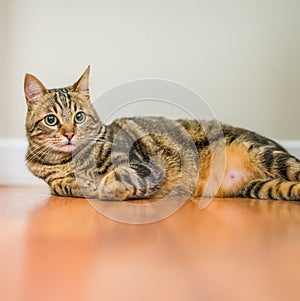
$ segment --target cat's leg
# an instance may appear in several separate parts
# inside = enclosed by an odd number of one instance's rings
[[[118,168],[118,170],[114,170],[110,172],[105,176],[103,178],[98,187],[97,192],[97,198],[104,200],[123,200],[130,199],[136,197],[137,187],[139,186],[137,176],[136,178],[135,172],[125,168]]]
[[[145,166],[137,165],[133,165],[133,167],[127,166],[121,166],[117,167],[104,176],[99,185],[97,191],[97,196],[99,199],[110,200],[122,200],[142,198],[148,198],[154,195],[161,183],[164,176],[163,170],[153,164]]]
[[[96,193],[97,187],[93,180],[85,178],[65,177],[67,178],[59,178],[52,180],[49,184],[51,191],[52,194],[61,196],[78,197],[86,197],[91,198],[96,197]]]
[[[254,198],[265,199],[288,200],[300,200],[300,182],[288,181],[281,179],[260,179],[258,180],[254,180],[250,182],[241,189],[237,196],[240,197]]]
[[[251,181],[240,190],[240,195],[246,197],[265,199],[300,200],[300,161],[289,153],[282,149],[277,149],[267,146],[258,147],[261,169],[265,169],[265,174],[269,174],[269,178],[263,179],[259,179]]]
[[[285,151],[281,150],[274,149],[267,147],[262,147],[260,154],[261,163],[268,173],[270,173],[272,178],[281,178],[285,180],[290,181],[300,182],[300,161],[296,158]]]

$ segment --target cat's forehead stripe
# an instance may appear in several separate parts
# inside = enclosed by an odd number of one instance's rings
[[[69,102],[71,102],[67,100],[69,100],[69,98],[66,93],[60,91],[56,92],[58,93],[58,99],[60,100],[64,107],[70,108],[69,107]]]
[[[58,93],[55,93],[53,96],[53,98],[55,102],[58,106],[61,112],[63,111],[63,107],[61,103],[60,102],[59,100],[58,102],[59,96],[58,98]]]
[[[58,88],[50,89],[49,92],[59,92],[59,91],[63,93],[67,93],[71,91],[71,88],[66,87],[64,88]]]
[[[71,111],[75,111],[77,110],[77,106],[75,102],[71,100],[69,93],[68,92],[72,89],[67,88],[64,88],[60,89],[53,89],[49,91],[54,92],[53,98],[55,102],[59,107],[61,112],[65,111],[66,110],[70,112],[71,109]]]

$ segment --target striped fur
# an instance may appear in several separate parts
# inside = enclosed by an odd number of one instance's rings
[[[211,121],[183,120],[174,121],[163,118],[152,117],[144,118],[125,118],[117,120],[109,125],[102,124],[94,108],[90,102],[88,86],[89,78],[89,67],[74,85],[60,89],[48,89],[33,75],[27,74],[25,78],[25,92],[28,108],[26,123],[26,129],[29,145],[26,159],[28,168],[37,176],[45,180],[49,185],[53,194],[65,196],[82,197],[97,197],[103,199],[126,199],[162,197],[168,195],[195,196],[242,197],[269,199],[300,200],[300,162],[275,142],[252,132]]]

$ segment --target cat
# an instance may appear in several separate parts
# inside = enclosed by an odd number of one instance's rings
[[[120,118],[109,125],[104,125],[100,120],[96,111],[90,101],[89,90],[89,79],[90,67],[88,67],[76,83],[68,87],[57,89],[47,89],[34,75],[25,74],[24,88],[27,104],[26,133],[29,145],[26,157],[27,166],[34,175],[46,181],[50,187],[52,194],[62,196],[98,198],[104,200],[121,200],[151,198],[159,198],[169,195],[188,195],[194,197],[206,196],[225,197],[241,197],[267,199],[300,200],[300,161],[291,155],[277,143],[253,132],[212,121],[188,120],[171,120],[161,117]]]

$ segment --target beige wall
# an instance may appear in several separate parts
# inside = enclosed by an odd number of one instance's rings
[[[36,74],[49,87],[62,86],[74,81],[89,63],[92,68],[92,96],[96,97],[108,89],[122,82],[140,78],[152,77],[169,79],[187,85],[203,96],[210,105],[219,119],[227,123],[249,128],[278,139],[300,139],[299,123],[300,101],[300,1],[279,0],[261,1],[220,0],[212,1],[195,0],[139,1],[75,1],[1,0],[1,32],[1,104],[0,137],[19,137],[24,135],[25,102],[22,89],[24,73],[29,72]],[[106,109],[110,109],[109,102]]]

